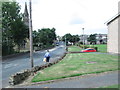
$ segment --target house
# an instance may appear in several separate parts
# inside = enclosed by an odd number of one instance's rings
[[[84,34],[86,35],[80,35],[79,39],[80,37],[80,41],[79,42],[83,43],[84,41],[85,45],[90,44],[87,40],[87,37],[88,39],[89,35]]]
[[[108,30],[108,35],[107,48],[107,52],[111,53],[115,53],[120,54],[120,34],[119,36],[120,32],[120,10],[119,8],[119,13],[110,20],[107,22]],[[120,3],[119,1],[119,5],[120,7]]]
[[[96,44],[106,44],[107,42],[107,34],[97,34],[96,37]]]
[[[96,44],[106,44],[107,42],[107,34],[96,34]],[[85,36],[81,35],[80,36],[80,41],[78,42],[83,42],[84,39],[85,45],[89,45],[91,43],[89,42],[88,41],[88,37],[91,35],[83,35]]]

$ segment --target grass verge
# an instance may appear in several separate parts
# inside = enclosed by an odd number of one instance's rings
[[[82,50],[80,47],[76,46],[69,46],[68,51],[71,52],[78,52]]]
[[[40,71],[32,80],[32,82],[35,82],[44,81],[58,79],[69,77],[78,76],[86,74],[99,73],[107,71],[111,71],[118,70],[118,58],[117,56],[101,54],[85,53],[78,53],[76,54],[67,54],[65,58],[63,60],[56,64],[50,67]]]
[[[105,44],[102,44],[98,45],[94,45],[95,46],[93,47],[98,47],[98,51],[103,53],[107,53],[107,45]],[[86,45],[89,46],[93,46],[93,45]]]
[[[113,85],[102,87],[103,88],[119,88],[120,90],[120,84],[116,84],[118,85]]]

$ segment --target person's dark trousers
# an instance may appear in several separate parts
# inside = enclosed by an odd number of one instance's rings
[[[46,62],[49,62],[50,57],[46,57]]]

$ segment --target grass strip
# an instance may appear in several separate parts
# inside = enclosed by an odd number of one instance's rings
[[[120,84],[116,84],[118,85],[113,85],[102,87],[100,88],[119,88],[120,90]]]
[[[94,47],[92,46],[97,47],[98,47],[98,51],[103,53],[107,53],[107,45],[105,44],[101,44],[97,45],[87,45],[85,46]]]
[[[58,63],[50,67],[40,71],[32,80],[32,82],[35,82],[44,81],[58,79],[77,76],[88,74],[99,73],[103,72],[110,71],[118,70],[118,56],[101,54],[85,53],[78,53],[76,54],[67,54],[65,58],[61,61]]]
[[[80,47],[76,46],[69,46],[68,49],[69,52],[80,52],[82,49]]]

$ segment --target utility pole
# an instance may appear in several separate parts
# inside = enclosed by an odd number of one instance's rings
[[[66,43],[66,34],[65,37],[65,51],[67,49],[66,46],[67,46]]]
[[[30,14],[29,21],[29,32],[30,44],[30,55],[31,67],[32,69],[34,67],[33,60],[33,45],[32,32],[32,4],[31,0],[29,2],[29,10]]]
[[[84,48],[85,43],[84,40],[84,28],[82,28],[83,32],[83,50]]]

